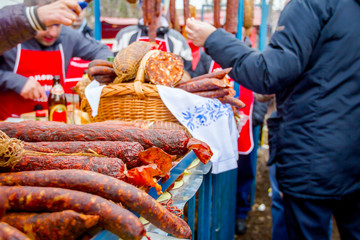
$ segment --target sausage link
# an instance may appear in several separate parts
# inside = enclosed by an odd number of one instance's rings
[[[3,186],[9,201],[10,210],[19,211],[25,211],[38,212],[72,210],[86,214],[99,216],[101,226],[124,239],[141,239],[145,234],[145,230],[139,219],[132,213],[118,205],[101,197],[86,193],[67,189],[43,187],[29,187],[25,186],[5,187]],[[60,178],[60,182],[64,180]]]
[[[88,69],[88,75],[90,79],[96,79],[98,82],[103,83],[109,83],[113,82],[116,76],[117,76],[113,68],[106,66],[94,66],[89,68]]]
[[[10,213],[5,215],[1,220],[25,233],[26,235],[30,236],[35,240],[45,240],[49,239],[64,240],[75,240],[79,237],[88,229],[89,229],[97,224],[100,216],[92,215],[86,215],[78,213],[72,210],[66,210],[61,212],[47,213],[28,213],[24,212],[18,213]]]
[[[220,102],[222,102],[224,104],[228,103],[229,104],[232,106],[236,107],[237,108],[241,108],[245,107],[245,104],[240,100],[236,98],[229,96],[224,96],[226,97],[219,98]]]
[[[212,90],[226,87],[227,85],[222,81],[218,79],[214,78],[205,78],[197,81],[189,82],[185,84],[178,85],[177,88],[183,89],[184,90],[188,92],[198,92]]]
[[[192,82],[203,79],[208,78],[212,78],[223,79],[226,75],[227,74],[233,69],[231,68],[226,68],[226,69],[214,71],[214,72],[198,76],[190,79],[191,80],[186,81],[182,81],[182,80],[178,82],[177,86],[187,83]]]
[[[53,141],[57,142],[72,141],[119,141],[138,142],[146,149],[153,146],[158,147],[170,154],[182,156],[188,152],[186,145],[189,140],[187,132],[180,130],[143,129],[134,127],[129,127],[88,125],[64,124],[64,123],[49,121],[50,122],[28,121],[18,123],[0,122],[0,129],[12,138],[17,138],[24,141],[31,142]]]
[[[194,92],[192,93],[203,97],[214,98],[219,98],[223,97],[227,95],[234,96],[236,93],[234,89],[230,88],[220,88],[222,89],[210,90],[211,91]]]
[[[30,240],[30,238],[28,237],[23,233],[17,229],[11,226],[4,222],[0,222],[0,239],[3,240]]]
[[[239,0],[227,0],[226,18],[225,25],[224,27],[226,31],[234,34],[237,32],[238,18],[238,10]]]
[[[171,234],[176,237],[189,239],[191,236],[191,230],[185,221],[171,213],[145,192],[125,182],[98,173],[79,170],[49,170],[45,171],[38,171],[14,173],[0,173],[0,185],[21,185],[64,188],[87,192],[98,195],[107,199],[123,204],[126,208],[139,214],[156,226],[166,232]]]
[[[72,169],[80,169],[97,172],[119,179],[125,179],[124,170],[124,164],[121,159],[113,158],[90,157],[86,156],[51,156],[47,155],[39,156],[35,156],[23,155],[20,161],[15,164],[11,169],[7,169],[7,171],[16,172],[26,171],[43,170],[49,170]]]
[[[214,25],[216,28],[220,28],[221,27],[220,18],[220,12],[221,8],[220,4],[220,0],[213,0],[214,8]]]
[[[186,22],[189,17],[190,19],[190,13],[189,0],[183,0],[183,6],[184,10],[183,8],[184,20],[184,25],[186,25]]]
[[[176,3],[175,1],[177,0],[170,0],[169,4],[169,8],[170,20],[172,27],[175,28],[176,24]]]
[[[143,165],[139,158],[139,153],[145,150],[139,143],[135,142],[104,141],[95,141],[89,142],[83,141],[75,141],[73,142],[39,142],[35,143],[27,142],[23,145],[25,149],[39,152],[53,153],[55,152],[70,153],[74,153],[89,152],[93,151],[101,155],[106,156],[110,158],[118,158],[122,160],[126,164],[128,169]]]

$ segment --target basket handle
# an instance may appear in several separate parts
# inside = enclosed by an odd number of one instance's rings
[[[137,95],[140,99],[145,99],[146,97],[143,91],[142,87],[142,83],[144,83],[145,79],[145,68],[147,60],[151,57],[159,54],[160,50],[151,50],[143,57],[141,61],[137,72],[136,77],[134,81],[134,89]]]

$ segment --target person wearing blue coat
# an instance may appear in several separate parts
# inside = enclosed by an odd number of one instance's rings
[[[277,28],[265,50],[260,52],[250,48],[221,29],[217,30],[209,24],[191,19],[187,20],[187,37],[199,46],[204,46],[205,50],[222,68],[233,67],[229,75],[246,88],[262,94],[276,94],[277,115],[269,124],[270,164],[276,164],[277,176],[280,189],[284,195],[285,217],[289,239],[328,239],[329,218],[334,215],[342,239],[360,239],[360,85],[360,0],[291,0],[285,7],[280,16]]]

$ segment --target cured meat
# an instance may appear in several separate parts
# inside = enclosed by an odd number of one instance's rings
[[[167,86],[172,87],[178,82],[180,81],[184,73],[184,65],[182,61],[181,57],[173,53],[167,52],[159,51],[151,56],[150,56],[146,63],[145,67],[145,71],[147,75],[149,80],[154,84]]]
[[[226,15],[226,19],[224,29],[228,32],[235,34],[237,32],[238,18],[238,10],[239,0],[227,0]]]
[[[195,81],[193,81],[183,84],[179,85],[176,87],[184,90],[188,92],[199,92],[204,91],[213,90],[226,87],[228,86],[222,81],[216,78],[206,78]]]
[[[189,17],[190,19],[190,13],[189,0],[183,0],[183,10],[184,14],[183,12],[184,16],[184,25],[186,25],[186,22]]]
[[[78,213],[72,210],[64,210],[66,211],[51,213],[28,213],[24,212],[18,213],[10,213],[4,216],[1,221],[6,223],[18,229],[35,240],[47,240],[51,239],[62,240],[74,240],[81,236],[84,232],[97,224],[100,216],[92,215],[86,215]]]
[[[140,63],[145,54],[152,49],[154,45],[148,42],[140,41],[136,41],[131,44],[125,48],[124,48],[118,52],[114,59],[113,66],[114,70],[118,77],[114,81],[115,84],[127,81],[135,78]],[[148,0],[143,2],[143,7],[147,5],[145,4]]]
[[[0,239],[3,240],[31,240],[25,234],[21,232],[17,229],[11,226],[6,223],[2,222],[0,222]]]
[[[206,74],[195,77],[187,81],[181,81],[177,83],[178,87],[181,84],[187,83],[203,79],[208,78],[213,78],[222,79],[233,69],[231,68],[227,68],[222,70],[217,70],[211,73]]]
[[[135,142],[104,141],[97,141],[87,142],[76,141],[72,142],[49,142],[25,143],[24,147],[25,149],[40,152],[52,153],[57,152],[67,153],[94,152],[101,155],[106,156],[110,158],[120,158],[126,164],[128,169],[142,165],[142,162],[140,161],[138,156],[140,152],[144,151],[144,149],[139,143]]]
[[[121,159],[113,158],[108,158],[81,156],[50,156],[46,155],[42,156],[37,156],[23,155],[20,161],[15,164],[11,169],[6,169],[9,171],[15,172],[26,171],[43,170],[47,170],[74,169],[80,169],[89,171],[98,172],[119,179],[125,179],[124,170],[124,164]]]
[[[156,1],[158,0],[147,0],[147,5],[148,5],[147,9],[148,13],[147,14],[149,19],[148,20],[148,25],[145,26],[148,26],[148,31],[149,41],[151,42],[155,42],[156,34],[157,22],[156,11],[157,13],[156,6]]]
[[[24,141],[31,142],[56,141],[56,142],[73,141],[121,141],[138,142],[146,149],[153,146],[158,147],[170,154],[182,156],[188,152],[186,146],[189,138],[186,132],[181,130],[168,130],[152,129],[130,128],[123,128],[111,126],[78,125],[72,124],[66,124],[58,122],[54,122],[25,121],[18,123],[0,122],[0,129],[12,138],[17,138]]]
[[[149,23],[148,10],[148,6],[147,4],[148,0],[143,0],[142,3],[142,12],[144,24],[146,27]]]
[[[25,186],[7,187],[2,187],[4,189],[9,201],[10,210],[17,211],[27,211],[36,212],[53,211],[72,210],[89,215],[97,215],[100,217],[99,222],[104,228],[124,239],[140,239],[146,234],[143,226],[139,219],[134,214],[114,203],[98,196],[82,192],[66,189],[42,187],[29,187]]]
[[[226,95],[235,96],[236,93],[234,89],[230,88],[223,88],[214,90],[198,92],[193,92],[193,94],[196,94],[203,97],[214,98],[220,98],[226,96]]]
[[[169,6],[170,22],[173,28],[175,27],[173,26],[176,26],[176,0],[170,0],[169,5]]]
[[[224,104],[228,103],[229,104],[237,108],[241,108],[245,107],[245,104],[240,100],[236,98],[229,96],[224,96],[226,97],[219,98],[220,102],[222,102]]]
[[[213,153],[210,147],[206,143],[194,138],[191,138],[188,144],[188,148],[194,151],[195,154],[203,164],[205,164],[210,160],[213,155]]]
[[[94,66],[90,68],[88,68],[88,75],[90,79],[94,79],[101,83],[103,83],[107,84],[113,82],[116,76],[116,74],[113,68],[112,67],[104,66]]]
[[[220,0],[213,0],[214,8],[214,25],[216,28],[220,28],[221,27],[220,18],[220,12],[221,8],[220,4]]]
[[[160,229],[176,237],[189,239],[191,236],[191,231],[186,222],[182,219],[177,217],[166,209],[158,202],[143,191],[127,183],[98,173],[79,170],[49,170],[45,171],[40,171],[13,173],[4,173],[0,174],[0,185],[24,185],[33,186],[52,187],[65,188],[92,193],[111,200],[115,202],[119,202],[128,209],[139,214]]]
[[[6,210],[8,207],[8,201],[3,191],[2,193],[0,190],[0,218],[4,215],[5,215]]]

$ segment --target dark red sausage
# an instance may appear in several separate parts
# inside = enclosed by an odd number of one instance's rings
[[[226,14],[226,18],[225,25],[224,27],[226,31],[234,34],[237,32],[238,18],[238,10],[239,0],[227,0]]]
[[[184,18],[184,22],[186,25],[186,21],[189,17],[190,19],[190,13],[189,0],[183,0],[183,10]]]
[[[146,26],[148,26],[149,22],[148,13],[148,3],[147,5],[148,0],[143,0],[142,3],[142,12],[144,24]]]
[[[210,90],[211,91],[194,92],[192,93],[203,97],[214,98],[219,98],[223,97],[227,95],[234,96],[236,92],[235,91],[234,89],[230,88],[220,88],[222,89]]]
[[[187,83],[192,82],[203,79],[208,78],[213,78],[222,79],[230,72],[232,68],[226,68],[226,69],[214,71],[214,72],[198,76],[190,79],[186,81],[182,81],[182,80],[178,82],[177,86]]]
[[[55,152],[70,153],[91,152],[91,150],[101,155],[106,156],[112,158],[120,158],[126,164],[128,169],[142,165],[142,162],[140,161],[138,156],[140,152],[144,151],[144,149],[139,143],[135,142],[104,141],[97,141],[87,142],[76,141],[72,142],[28,142],[24,144],[24,149],[40,152],[54,153]]]
[[[26,235],[17,229],[11,226],[6,223],[2,222],[0,222],[0,239],[3,240],[31,240]]]
[[[72,210],[66,210],[61,212],[47,213],[28,213],[24,212],[18,213],[10,213],[5,215],[1,220],[25,233],[26,235],[30,236],[35,240],[46,240],[50,239],[63,240],[74,240],[81,236],[84,232],[97,224],[100,216],[92,215],[86,215],[78,213]]]
[[[106,158],[82,156],[51,156],[47,155],[41,156],[37,156],[23,155],[20,161],[16,163],[16,165],[10,169],[7,169],[7,171],[18,172],[23,171],[46,170],[74,169],[78,169],[97,172],[120,179],[125,179],[124,170],[124,164],[121,159],[113,158]]]
[[[227,85],[222,81],[216,78],[206,78],[191,82],[190,82],[176,86],[176,87],[184,90],[188,92],[197,92],[213,90],[221,88],[225,88]]]
[[[224,96],[226,97],[219,98],[220,102],[222,102],[224,104],[228,103],[229,104],[232,106],[236,107],[237,108],[241,108],[245,107],[245,104],[240,100],[236,98],[229,96]]]
[[[169,8],[170,20],[172,27],[175,28],[176,24],[176,4],[175,0],[170,0],[169,4]]]
[[[220,28],[221,27],[220,18],[220,12],[221,8],[220,4],[220,0],[213,0],[214,8],[214,25],[216,28]]]
[[[0,219],[4,214],[5,216],[5,213],[8,207],[8,201],[6,197],[4,192],[0,191]]]
[[[157,23],[156,10],[156,1],[158,0],[147,0],[147,12],[149,25],[148,23],[147,27],[148,25],[148,31],[149,41],[151,42],[155,42],[156,34]]]
[[[73,141],[121,141],[138,142],[146,149],[153,146],[158,147],[170,154],[182,156],[188,152],[186,146],[189,139],[185,131],[177,130],[170,130],[148,129],[123,127],[105,126],[78,125],[74,124],[67,124],[56,122],[25,121],[18,123],[0,122],[0,130],[4,131],[10,138],[17,138],[24,141],[31,142],[56,141],[56,142]]]
[[[47,171],[39,171],[15,173],[4,173],[0,174],[0,185],[18,185],[41,186],[55,187],[72,189],[86,192],[98,195],[116,202],[122,203],[126,208],[138,213],[157,227],[168,233],[179,238],[185,238],[189,239],[191,236],[191,231],[187,223],[170,212],[145,192],[125,182],[97,173],[79,170],[49,170]]]
[[[143,226],[139,219],[134,214],[114,203],[98,196],[78,191],[58,188],[38,187],[30,187],[18,186],[16,187],[0,187],[6,190],[5,191],[8,197],[10,210],[17,211],[23,211],[40,212],[53,211],[72,210],[86,214],[99,216],[101,226],[124,239],[140,239],[146,234]],[[58,180],[62,181],[63,179]]]
[[[88,68],[88,75],[91,80],[94,79],[101,83],[109,83],[113,82],[116,76],[117,76],[113,68],[105,66],[94,66],[90,68]]]

